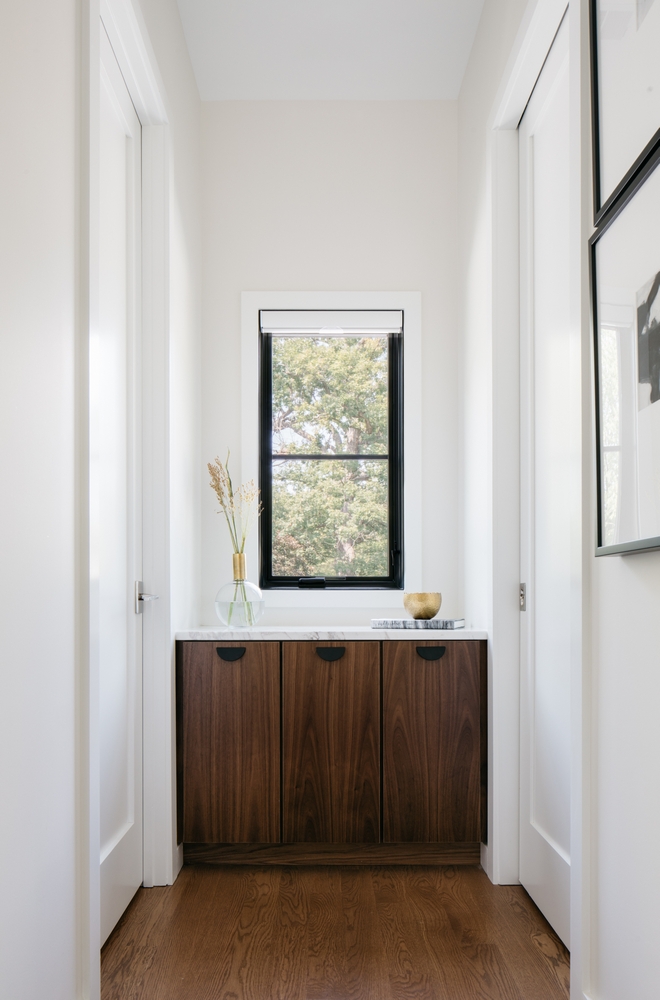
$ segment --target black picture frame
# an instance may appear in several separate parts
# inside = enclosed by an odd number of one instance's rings
[[[272,570],[272,335],[262,330],[260,314],[259,353],[259,487],[263,509],[259,521],[259,570],[260,588],[267,590],[289,589],[364,590],[404,590],[404,398],[403,379],[404,347],[403,332],[388,334],[388,369],[389,391],[388,432],[388,455],[389,575],[381,577],[356,577],[300,578],[275,576]],[[340,459],[348,456],[336,456]]]
[[[602,98],[600,83],[601,51],[599,17],[599,0],[590,0],[590,53],[592,132],[593,202],[594,225],[599,226],[613,209],[624,192],[641,176],[646,176],[646,170],[660,145],[660,127],[654,132],[642,149],[636,150],[629,165],[610,193],[603,194],[603,152],[602,148],[601,105]],[[634,109],[629,110],[634,114]]]
[[[596,459],[597,529],[595,556],[622,555],[660,548],[660,525],[655,533],[609,543],[606,538],[606,529],[604,475],[604,458],[607,447],[604,443],[602,356],[602,329],[611,330],[615,323],[600,319],[605,313],[599,286],[599,250],[609,233],[612,239],[613,227],[635,200],[648,194],[652,189],[644,186],[653,179],[657,203],[657,220],[660,225],[660,171],[655,172],[660,163],[660,144],[654,148],[607,209],[601,215],[599,224],[589,241],[590,284],[594,362],[594,380]],[[642,373],[639,359],[640,313],[646,302],[641,305],[638,293],[634,310],[629,336],[632,331],[634,361],[631,370],[638,387],[641,382],[640,375],[645,374],[643,382],[648,382],[646,370]],[[654,297],[660,288],[660,248],[655,263],[650,260],[648,269]],[[658,355],[655,368],[660,371],[660,323],[654,325],[655,341],[654,354]],[[651,389],[658,397],[652,405],[660,408],[660,383]],[[621,250],[623,256],[630,255],[630,248],[626,243]],[[637,414],[641,411],[636,398],[632,406]],[[634,456],[637,469],[640,465],[638,450]],[[620,490],[627,488],[627,482],[622,478]],[[641,210],[642,200],[634,206]],[[660,294],[656,302],[660,305]]]

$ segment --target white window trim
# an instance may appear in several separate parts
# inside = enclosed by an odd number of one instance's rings
[[[404,589],[415,590],[422,587],[421,472],[422,408],[421,401],[421,292],[253,292],[241,293],[241,411],[242,423],[241,446],[241,482],[252,479],[257,483],[259,474],[259,309],[345,309],[404,310],[404,554],[405,566]],[[397,590],[345,590],[339,591],[269,590],[264,592],[267,608],[401,608],[401,592]],[[256,567],[258,563],[258,532],[252,532],[246,545],[248,564]]]

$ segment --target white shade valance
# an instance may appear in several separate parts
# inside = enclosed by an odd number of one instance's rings
[[[280,336],[317,335],[326,337],[335,336],[386,336],[391,333],[401,333],[403,329],[403,310],[260,310],[260,328],[262,332]]]

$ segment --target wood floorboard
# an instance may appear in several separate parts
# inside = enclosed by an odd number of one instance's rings
[[[457,878],[455,870],[444,871],[439,879],[435,869],[411,870],[406,881],[406,891],[420,924],[426,949],[435,965],[438,980],[443,982],[444,993],[448,998],[470,996],[477,1000],[522,1000],[509,978],[505,962],[494,960],[488,950],[489,942],[471,933],[464,911],[468,909],[462,898],[461,880]]]
[[[488,891],[484,892],[484,872],[469,870],[467,879],[457,879],[456,869],[443,871],[436,870],[431,872],[431,884],[439,903],[445,910],[451,930],[451,937],[459,948],[458,961],[469,978],[471,991],[480,1000],[530,1000],[527,995],[520,991],[509,964],[509,941],[502,939],[482,917],[482,897],[488,897]],[[477,899],[468,893],[473,875],[478,875],[481,893]],[[502,887],[491,887],[498,893]]]
[[[344,922],[344,970],[343,991],[340,996],[349,1000],[394,1000],[387,970],[387,955],[380,929],[371,870],[349,868],[342,870],[342,910]]]
[[[185,866],[174,886],[140,890],[102,951],[102,1000],[566,1000],[568,996],[569,954],[520,886],[493,886],[480,868],[461,865],[441,867],[265,867],[240,865],[233,867]]]
[[[372,875],[381,934],[384,941],[392,995],[395,1000],[406,1000],[410,997],[421,1000],[433,1000],[437,997],[444,998],[447,994],[441,983],[435,983],[433,963],[423,940],[421,927],[405,890],[408,873],[408,869],[375,869]]]
[[[217,942],[226,958],[222,974],[216,977],[211,976],[204,984],[205,990],[200,989],[201,983],[197,984],[196,997],[242,997],[266,995],[271,986],[273,970],[273,957],[271,945],[273,924],[278,912],[279,877],[271,878],[264,872],[249,873],[246,880],[248,884],[246,898],[234,926],[235,930],[230,940],[222,933],[222,929],[213,920],[213,914],[208,915],[216,928]],[[213,958],[204,965],[212,974],[213,968]]]
[[[281,872],[281,883],[276,928],[275,947],[273,951],[273,968],[270,991],[263,994],[244,993],[238,995],[241,1000],[250,1000],[262,996],[279,1000],[305,1000],[308,945],[307,924],[309,912],[308,885],[295,869],[283,868]]]
[[[343,960],[344,949],[343,944],[344,921],[342,903],[341,871],[337,869],[322,871],[309,872],[308,887],[307,950],[306,1000],[324,1000],[328,993],[335,993],[341,988],[344,977]]]
[[[489,933],[502,949],[506,949],[507,964],[525,1000],[544,1000],[550,990],[558,990],[557,996],[568,997],[570,989],[570,971],[568,951],[525,891],[521,886],[500,886],[495,894],[484,895],[475,872],[470,871],[465,880],[466,897],[472,902],[470,912],[475,914],[475,926],[477,931],[483,934]]]

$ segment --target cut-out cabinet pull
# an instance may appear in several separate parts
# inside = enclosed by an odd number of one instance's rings
[[[216,647],[217,655],[223,660],[230,662],[238,661],[246,652],[246,647]]]
[[[316,647],[317,656],[324,660],[330,662],[338,660],[344,656],[345,652],[345,647]]]
[[[418,655],[422,658],[429,661],[438,660],[443,656],[446,650],[446,646],[425,647],[427,646],[417,646],[416,649]]]

